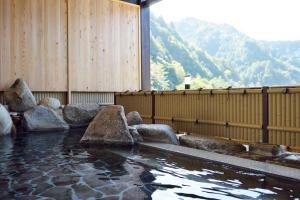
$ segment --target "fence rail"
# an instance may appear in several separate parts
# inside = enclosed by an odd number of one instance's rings
[[[146,123],[163,123],[168,124],[178,131],[189,132],[197,134],[201,134],[252,142],[262,142],[276,144],[282,144],[293,147],[300,147],[300,87],[272,88],[265,87],[263,88],[215,89],[207,89],[176,91],[129,92],[121,93],[115,93],[115,103],[125,106],[126,113],[135,110],[140,112]]]
[[[98,103],[104,105],[109,105],[114,104],[114,93],[112,92],[71,92],[70,95],[70,103],[73,104],[79,104],[84,103],[82,104]],[[68,103],[68,92],[49,92],[43,91],[37,92],[39,91],[34,91],[32,92],[36,99],[37,103],[42,99],[44,98],[51,97],[56,98],[60,101],[62,105],[67,105]],[[0,104],[4,104],[6,103],[4,97],[4,92],[0,91]]]

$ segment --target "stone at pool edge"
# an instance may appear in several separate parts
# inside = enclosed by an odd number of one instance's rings
[[[83,127],[87,127],[103,106],[102,106],[98,104],[70,104],[63,107],[63,117],[66,122],[72,127],[70,128]]]
[[[48,107],[54,110],[58,110],[60,108],[61,104],[59,100],[55,98],[51,97],[46,97],[48,98],[44,98],[39,101],[39,105],[44,105],[42,106]]]
[[[4,98],[8,105],[10,110],[17,112],[24,112],[33,108],[36,106],[37,106],[36,100],[32,93],[27,84],[24,80],[20,79],[17,79],[14,83],[9,89],[4,92]]]
[[[286,150],[286,146],[282,145],[268,144],[255,143],[251,143],[250,145],[249,143],[249,152],[257,154],[262,156],[277,157],[278,157],[285,154],[287,152]]]
[[[101,109],[93,120],[89,125],[87,129],[80,142],[84,144],[97,144],[118,145],[133,145],[134,143],[133,139],[129,131],[125,115],[123,106],[115,105],[109,105],[111,106],[106,106]]]
[[[141,136],[138,132],[137,129],[131,126],[128,126],[129,131],[133,139],[135,144],[140,143],[138,142],[143,142],[143,138]]]
[[[13,123],[9,113],[8,112],[4,106],[0,104],[0,136],[7,135],[11,133],[13,127]]]
[[[163,124],[139,124],[141,125],[137,125],[131,126],[135,128],[136,128],[138,132],[141,136],[143,138],[144,142],[151,142],[166,143],[170,144],[179,145],[179,142],[175,132],[170,126]]]
[[[127,113],[126,117],[128,125],[129,126],[143,124],[143,121],[140,115],[137,111],[133,111],[128,113]]]
[[[236,153],[245,152],[245,147],[241,144],[231,141],[222,139],[218,139],[213,137],[200,135],[195,136],[191,135],[183,135],[179,137],[180,144],[183,146],[189,147],[197,149],[226,154],[232,154]]]
[[[41,131],[64,131],[69,129],[69,125],[53,110],[50,108],[43,106],[40,105],[24,113],[24,124],[26,131],[34,131],[32,132]]]

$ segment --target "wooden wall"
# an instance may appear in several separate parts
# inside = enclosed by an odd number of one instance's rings
[[[89,0],[85,1],[79,0],[69,1],[69,48],[71,79],[71,89],[77,91],[97,91],[98,88],[103,88],[107,91],[117,91],[134,90],[139,88],[139,7],[114,1],[104,0]]]
[[[112,0],[0,0],[0,92],[12,84],[15,79],[22,78],[27,81],[32,91],[67,91],[108,92],[140,89],[140,57],[139,12],[138,6]]]
[[[11,85],[16,79],[20,77],[26,80],[32,89],[38,91],[63,91],[67,90],[67,31],[66,2],[63,0],[0,0],[0,90],[3,90]]]

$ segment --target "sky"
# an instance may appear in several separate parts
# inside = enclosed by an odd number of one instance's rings
[[[193,17],[201,20],[218,23],[226,23],[232,25],[240,31],[257,40],[267,40],[271,41],[284,40],[300,40],[300,0],[162,0],[162,1],[151,6],[151,12],[158,16],[163,16],[166,21],[177,21],[189,17]]]

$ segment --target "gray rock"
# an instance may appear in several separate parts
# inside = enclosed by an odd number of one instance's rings
[[[50,97],[48,98],[44,98],[40,100],[39,105],[42,105],[48,107],[52,109],[57,110],[60,108],[61,104],[59,100],[55,98]]]
[[[137,129],[131,126],[128,126],[129,131],[133,139],[135,144],[141,142],[143,142],[143,139],[138,132]]]
[[[47,107],[43,106],[38,106],[24,113],[24,124],[27,131],[62,131],[67,130],[69,129],[69,125],[53,110]]]
[[[55,110],[55,111],[59,116],[63,118],[63,110],[61,109],[57,109],[59,110]]]
[[[286,153],[286,147],[283,145],[264,144],[259,143],[253,143],[249,145],[249,152],[264,156],[273,156],[277,157],[282,155],[282,154]]]
[[[134,112],[129,112],[126,116],[127,122],[129,126],[143,124],[143,121],[140,115],[137,111],[132,111]]]
[[[179,137],[179,140],[181,145],[189,147],[208,151],[226,154],[232,154],[236,153],[243,152],[246,150],[244,146],[238,143],[232,141],[221,139],[213,138],[215,137],[203,136],[198,135],[196,136],[188,135],[184,135]]]
[[[78,182],[79,181],[79,177],[70,175],[62,175],[64,176],[59,176],[53,177],[52,182],[57,186],[61,186],[72,185]]]
[[[9,106],[7,105],[3,105],[5,109],[9,112]]]
[[[135,128],[136,128],[138,132],[142,137],[144,141],[151,142],[156,142],[173,144],[177,145],[179,144],[178,140],[174,131],[170,126],[162,124],[139,124],[141,125],[137,125],[131,126]]]
[[[5,100],[9,106],[10,110],[18,112],[24,112],[30,109],[35,107],[37,105],[36,102],[35,98],[29,88],[25,81],[24,81],[21,79],[17,79],[13,85],[6,91],[4,92],[4,96]]]
[[[147,195],[146,194],[141,188],[137,187],[133,187],[131,188],[130,188],[124,191],[123,196],[123,198],[121,199],[125,200],[140,199],[148,199]]]
[[[280,159],[290,161],[295,161],[300,162],[300,153],[291,152],[287,152],[285,153],[281,155],[280,154]]]
[[[49,197],[51,199],[60,200],[73,199],[72,196],[72,189],[70,187],[62,186],[56,186],[58,187],[53,187],[47,190],[41,194],[40,195],[44,197]]]
[[[89,124],[97,114],[100,111],[101,107],[99,104],[72,104],[64,106],[63,111],[63,116],[67,123],[68,122],[71,126],[72,127],[77,127],[88,126]]]
[[[110,106],[106,106],[101,109],[94,119],[89,125],[84,135],[81,140],[81,143],[101,144],[124,145],[133,145],[134,143],[133,139],[129,131],[126,119],[123,106],[114,105]]]
[[[11,119],[10,115],[4,106],[0,104],[0,136],[3,135],[7,135],[11,133],[13,125],[12,119]]]

